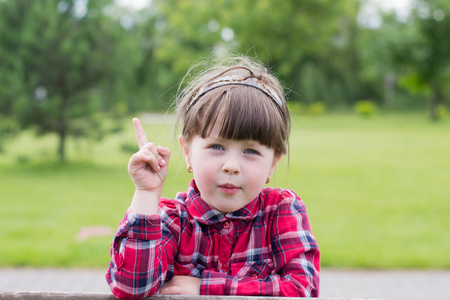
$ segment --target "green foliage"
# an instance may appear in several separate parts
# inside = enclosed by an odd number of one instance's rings
[[[130,155],[136,152],[137,152],[137,147],[135,142],[122,142],[120,146],[121,151],[125,153],[130,154]]]
[[[440,120],[448,117],[448,110],[446,106],[442,104],[440,104],[439,106],[438,104],[437,111],[438,119],[440,119]]]
[[[60,135],[59,151],[60,160],[65,159],[65,144],[69,136],[96,141],[104,137],[109,131],[98,119],[99,112],[119,116],[142,111],[164,111],[171,107],[180,82],[191,65],[206,57],[211,58],[240,53],[258,57],[277,75],[286,87],[289,101],[302,103],[301,113],[316,114],[343,108],[351,109],[358,99],[371,99],[384,109],[425,109],[418,101],[428,102],[432,118],[440,118],[439,107],[449,105],[450,89],[448,83],[450,79],[450,2],[443,0],[414,0],[410,17],[402,21],[393,13],[381,12],[382,26],[375,28],[367,28],[358,23],[360,9],[367,1],[287,0],[283,1],[153,0],[148,7],[138,11],[112,0],[85,1],[69,0],[30,1],[24,0],[2,0],[0,5],[0,124],[4,118],[17,122],[17,131],[32,128],[42,136],[48,133]],[[14,134],[1,135],[2,143]]]
[[[372,65],[366,75],[373,76],[391,73],[395,74],[399,79],[400,86],[413,94],[422,94],[429,99],[430,116],[434,119],[439,118],[437,107],[449,97],[448,82],[450,75],[450,43],[448,39],[450,32],[450,2],[443,0],[417,0],[412,2],[413,9],[407,21],[399,21],[394,14],[385,14],[382,26],[376,30],[368,29],[361,37],[363,58],[365,62]]]
[[[310,103],[312,104],[303,104],[299,102],[295,101],[290,101],[288,104],[291,114],[298,115],[306,114],[313,115],[321,115],[325,113],[326,111],[326,105],[322,102],[321,101]]]
[[[325,113],[326,109],[325,105],[323,102],[319,101],[317,102],[315,102],[309,105],[309,113],[315,115],[321,115]]]
[[[413,94],[423,94],[428,96],[432,94],[431,93],[430,86],[422,81],[422,80],[417,73],[411,73],[413,74],[409,74],[402,76],[399,80],[399,85],[410,91]]]
[[[219,57],[227,53],[242,53],[257,57],[269,66],[291,90],[294,100],[310,103],[320,100],[332,105],[338,102],[347,102],[356,97],[359,91],[357,87],[358,75],[354,68],[358,63],[355,55],[351,55],[355,38],[357,6],[356,1],[302,1],[288,0],[280,2],[268,0],[254,2],[250,1],[205,1],[174,0],[153,2],[159,13],[155,24],[159,29],[158,48],[154,54],[173,69],[181,79],[192,63],[203,57]],[[344,70],[348,70],[344,76],[340,75]],[[172,78],[171,84],[177,84]]]
[[[376,112],[376,105],[373,101],[369,100],[361,100],[356,102],[354,107],[356,112],[360,115],[364,117],[369,117],[375,114]]]
[[[3,146],[4,140],[9,138],[17,134],[19,130],[19,125],[15,119],[9,118],[4,117],[0,119],[0,153],[3,152]]]
[[[3,68],[0,77],[0,96],[2,102],[3,113],[18,120],[22,127],[34,127],[39,134],[56,133],[60,136],[59,155],[61,161],[65,161],[65,142],[68,135],[82,136],[103,135],[102,129],[95,119],[98,112],[109,109],[116,99],[100,88],[107,81],[112,86],[121,82],[117,75],[126,76],[127,70],[121,64],[128,64],[129,53],[125,56],[122,52],[126,47],[117,47],[126,36],[125,29],[111,19],[100,13],[112,1],[89,1],[85,8],[86,12],[81,14],[77,8],[81,2],[77,1],[48,0],[43,2],[18,0],[0,2],[0,31],[8,33],[0,38],[0,64]]]

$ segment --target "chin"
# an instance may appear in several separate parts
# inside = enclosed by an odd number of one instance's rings
[[[233,210],[222,208],[214,208],[220,212],[224,215],[227,215],[225,214],[235,211]]]

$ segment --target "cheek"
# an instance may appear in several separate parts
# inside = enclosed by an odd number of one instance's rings
[[[200,159],[195,161],[197,162],[193,164],[194,172],[194,176],[197,182],[199,181],[206,182],[210,182],[214,180],[216,176],[217,171],[217,167],[214,161],[208,161]]]
[[[258,164],[254,165],[250,166],[252,167],[248,167],[248,171],[246,173],[247,183],[253,187],[254,188],[263,187],[267,178],[267,176],[269,173],[268,168],[261,166],[261,164]]]
[[[214,177],[215,179],[214,172],[212,172],[211,168],[204,168],[202,169],[198,169],[197,168],[198,172],[194,172],[195,177],[196,181],[209,182],[213,181]]]
[[[197,187],[199,190],[203,200],[210,204],[209,200],[213,196],[214,192],[214,188],[218,182],[215,180],[216,176],[213,171],[212,173],[212,168],[202,168],[204,169],[196,168],[198,169],[194,169],[194,177]]]

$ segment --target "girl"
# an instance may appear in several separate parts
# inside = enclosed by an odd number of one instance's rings
[[[168,169],[170,150],[148,142],[139,120],[133,119],[139,151],[131,157],[128,168],[136,189],[131,205],[119,226],[111,248],[111,261],[106,278],[114,295],[119,298],[142,298],[156,294],[237,295],[256,295],[302,297],[318,297],[320,256],[317,243],[311,231],[304,203],[293,191],[263,187],[268,183],[281,157],[287,153],[290,124],[290,117],[281,85],[263,66],[246,58],[237,58],[208,70],[192,82],[179,97],[176,124],[183,122],[182,133],[179,140],[189,172],[194,176],[186,192],[179,192],[174,199],[161,198],[161,193]]]

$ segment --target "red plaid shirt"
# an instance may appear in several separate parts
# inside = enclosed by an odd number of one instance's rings
[[[240,210],[224,215],[212,209],[201,199],[194,181],[192,181],[187,192],[178,193],[175,200],[161,198],[159,214],[150,216],[133,213],[129,211],[121,222],[111,247],[111,261],[106,278],[114,295],[119,298],[142,298],[155,294],[164,283],[176,275],[187,275],[201,278],[201,295],[256,295],[298,297],[317,297],[319,289],[320,254],[317,243],[311,231],[304,203],[294,192],[287,190],[265,188],[258,197]]]

